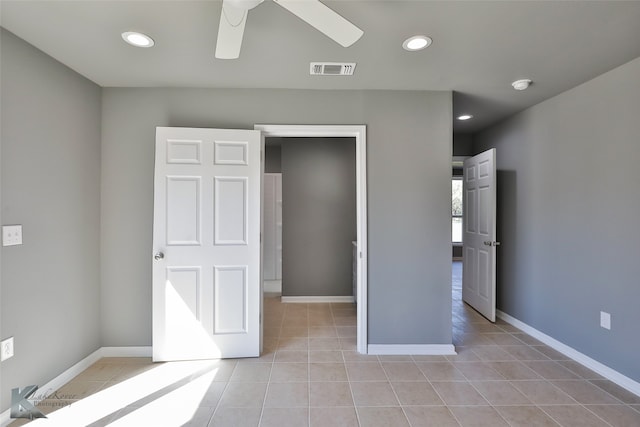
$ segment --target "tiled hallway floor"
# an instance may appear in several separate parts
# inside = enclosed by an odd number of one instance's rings
[[[39,406],[51,417],[31,425],[96,426],[102,425],[146,427],[167,426],[360,426],[492,426],[640,426],[640,397],[635,396],[502,321],[491,324],[460,301],[459,266],[454,264],[454,343],[458,352],[457,356],[364,356],[355,351],[356,322],[354,305],[348,304],[282,304],[276,296],[265,297],[265,353],[258,359],[153,364],[146,358],[104,358],[85,371]]]

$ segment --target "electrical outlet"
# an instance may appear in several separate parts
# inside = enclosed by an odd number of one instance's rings
[[[14,344],[13,337],[11,337],[4,340],[0,343],[0,361],[4,361],[14,356]]]
[[[605,329],[610,330],[611,328],[611,317],[610,313],[605,312],[601,311],[600,314],[600,326]]]
[[[2,242],[3,246],[7,246],[20,245],[22,244],[22,225],[9,225],[2,227]]]

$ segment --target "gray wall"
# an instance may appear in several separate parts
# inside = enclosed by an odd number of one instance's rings
[[[456,132],[453,136],[453,156],[469,156],[473,155],[473,142],[472,135],[467,133],[462,133]]]
[[[23,246],[2,247],[1,337],[15,336],[15,356],[1,364],[2,383],[0,410],[8,410],[12,388],[33,384],[42,385],[100,347],[99,263],[100,185],[100,148],[101,88],[6,31],[1,29],[1,147],[2,153],[1,176],[1,204],[3,224],[23,224]]]
[[[283,207],[283,241],[282,296],[352,296],[352,241],[356,240],[356,199],[355,138],[287,138],[282,141]]]
[[[264,173],[281,173],[281,143],[279,140],[277,144],[270,144],[268,143],[270,139],[276,139],[280,140],[280,138],[270,138],[265,145],[265,158]]]
[[[151,277],[154,135],[156,126],[178,126],[240,128],[253,128],[254,123],[317,124],[366,124],[368,141],[369,311],[369,342],[377,344],[451,344],[450,200],[450,187],[452,144],[451,92],[373,91],[239,90],[233,89],[156,89],[104,88],[103,93],[102,162],[102,326],[103,346],[151,345]]]
[[[503,243],[498,252],[498,308],[520,320],[635,380],[640,381],[638,326],[640,322],[640,263],[638,257],[640,202],[637,172],[640,155],[640,59],[637,59],[529,109],[475,137],[478,151],[493,147],[497,147],[499,240]],[[611,313],[612,330],[608,331],[599,327],[599,310]]]

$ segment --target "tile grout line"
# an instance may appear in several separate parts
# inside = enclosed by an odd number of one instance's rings
[[[462,426],[461,422],[458,419],[455,415],[450,409],[448,404],[447,404],[445,400],[435,387],[433,385],[432,381],[423,373],[427,381],[432,388],[436,394],[440,399],[444,405],[448,412],[453,418],[459,426]],[[451,364],[451,360],[447,362]]]
[[[276,352],[273,359],[269,373],[269,378],[268,378],[262,402],[262,405],[260,409],[260,415],[258,421],[258,427],[262,424],[267,396],[270,388],[272,375],[275,362],[279,348],[280,339],[282,334],[282,329],[284,325],[284,321],[286,316],[286,306],[280,322],[280,330],[279,335],[278,342],[276,346]]]
[[[396,400],[407,423],[410,427],[411,424],[402,404],[398,396],[386,370],[384,366],[383,361],[380,361],[379,363],[384,374]],[[411,357],[410,355],[411,359],[413,359],[412,355]],[[422,372],[420,371],[420,372],[422,376]],[[416,367],[417,369],[417,364]]]
[[[207,424],[207,426],[212,425],[213,422],[216,414],[220,407],[220,404],[229,385],[230,381],[226,381],[223,389],[217,402]],[[230,375],[232,375],[236,368],[238,364],[236,363],[233,370]],[[231,378],[230,376],[229,379]]]
[[[512,427],[514,426],[500,413],[500,411],[495,407],[498,406],[518,406],[516,405],[495,405],[492,403],[490,401],[482,392],[475,387],[471,380],[469,380],[469,383],[474,390],[481,396],[498,415],[501,419],[505,421],[506,424]],[[504,379],[506,380],[500,380],[501,382],[505,382],[508,384],[510,384],[508,380]],[[529,401],[531,400],[530,399],[522,393],[521,394]],[[523,406],[529,406],[527,405],[520,405]]]

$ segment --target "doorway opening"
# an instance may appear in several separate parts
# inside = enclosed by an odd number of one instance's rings
[[[468,156],[454,156],[452,161],[451,198],[451,231],[452,253],[452,307],[454,336],[456,331],[456,327],[459,322],[462,309],[464,305],[462,298],[463,247],[463,219],[464,205],[463,188],[464,161]]]
[[[267,138],[265,142],[265,165],[263,179],[263,273],[265,293],[281,292],[282,303],[354,303],[357,292],[353,283],[355,278],[354,271],[353,246],[356,242],[356,202],[355,139],[351,137],[345,138],[289,138]]]
[[[262,131],[263,166],[265,161],[265,147],[268,139],[289,138],[336,138],[351,142],[355,140],[355,207],[356,215],[355,236],[356,242],[354,250],[355,256],[354,270],[355,282],[356,312],[357,333],[356,348],[359,353],[367,354],[367,269],[366,182],[366,126],[360,126],[323,125],[317,126],[282,125],[256,125],[254,129]],[[289,202],[283,198],[283,203]],[[274,258],[270,255],[269,261]],[[265,225],[263,221],[263,233]],[[295,203],[293,200],[288,203]]]

